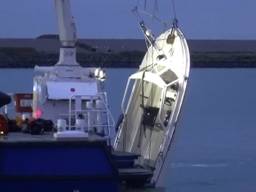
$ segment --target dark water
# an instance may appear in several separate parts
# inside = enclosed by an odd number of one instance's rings
[[[188,90],[183,107],[181,116],[174,143],[169,153],[159,185],[164,187],[166,191],[179,192],[226,192],[230,191],[235,192],[256,192],[256,85],[256,69],[192,69],[188,86]],[[0,90],[8,92],[32,92],[32,70],[28,69],[2,69],[0,72]],[[116,119],[120,112],[120,105],[127,78],[135,69],[107,69],[109,79],[106,83],[106,88],[108,92],[110,107]]]
[[[161,179],[161,184],[166,186],[168,191],[183,192],[224,192],[231,191],[235,192],[246,191],[256,191],[256,92],[255,84],[256,82],[256,69],[195,69],[192,70],[185,101],[182,114],[176,134],[175,143],[170,152],[167,162],[166,167]]]

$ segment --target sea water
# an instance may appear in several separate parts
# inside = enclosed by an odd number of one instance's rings
[[[172,147],[171,147],[159,181],[159,185],[165,188],[166,191],[179,192],[242,192],[240,191],[252,192],[256,192],[256,85],[256,69],[192,69],[191,72],[187,92]],[[107,73],[108,79],[105,86],[108,93],[109,103],[113,116],[117,119],[120,113],[120,105],[128,76],[136,70],[134,69],[107,69]],[[32,92],[32,87],[33,69],[0,69],[0,91],[12,93],[15,92]]]

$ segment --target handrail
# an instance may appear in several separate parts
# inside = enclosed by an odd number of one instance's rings
[[[107,101],[103,102],[105,108],[107,112],[107,117],[108,123],[107,121],[108,125],[108,132],[110,137],[110,129],[109,125],[110,125],[108,114],[109,114],[110,117],[114,127],[115,123],[115,121],[113,116],[107,105],[108,104],[107,97],[107,93],[105,92],[102,93],[104,97],[104,99]]]
[[[82,95],[72,95],[69,100],[69,111],[68,115],[69,123],[69,129],[76,126],[72,126],[72,116],[74,116],[78,113],[81,113],[88,117],[87,120],[88,120],[87,123],[88,130],[91,126],[89,121],[90,121],[89,113],[91,112],[95,112],[106,113],[107,124],[103,124],[95,123],[94,124],[95,127],[99,127],[102,126],[104,131],[105,130],[107,129],[107,133],[108,132],[106,137],[109,138],[111,137],[111,132],[110,128],[113,127],[114,127],[115,122],[112,114],[108,107],[107,100],[107,96],[105,92],[103,92],[94,96]],[[89,98],[91,98],[87,100],[91,101],[98,98],[101,99],[102,102],[104,107],[102,109],[96,108],[90,109],[72,110],[72,101],[77,97],[85,98],[83,97]]]
[[[121,109],[123,114],[125,114],[125,109],[124,105],[126,98],[126,97],[130,83],[131,80],[129,76],[128,82],[127,82],[124,94],[121,105]]]

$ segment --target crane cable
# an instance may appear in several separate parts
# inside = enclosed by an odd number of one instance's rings
[[[175,0],[171,0],[173,13],[174,17],[174,19],[177,19],[176,7]]]

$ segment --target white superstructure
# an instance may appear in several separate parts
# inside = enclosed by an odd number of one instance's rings
[[[59,61],[54,67],[35,67],[35,72],[33,92],[33,117],[52,120],[57,127],[58,123],[62,125],[55,136],[78,136],[77,132],[85,136],[89,134],[97,134],[101,136],[109,136],[114,123],[108,108],[107,96],[103,89],[103,84],[102,77],[104,77],[103,71],[101,69],[89,68],[84,68],[79,65],[76,60],[76,29],[73,17],[71,13],[71,9],[69,0],[55,0],[55,5],[59,29],[59,36],[62,47],[60,49]],[[67,126],[63,129],[63,125]]]

